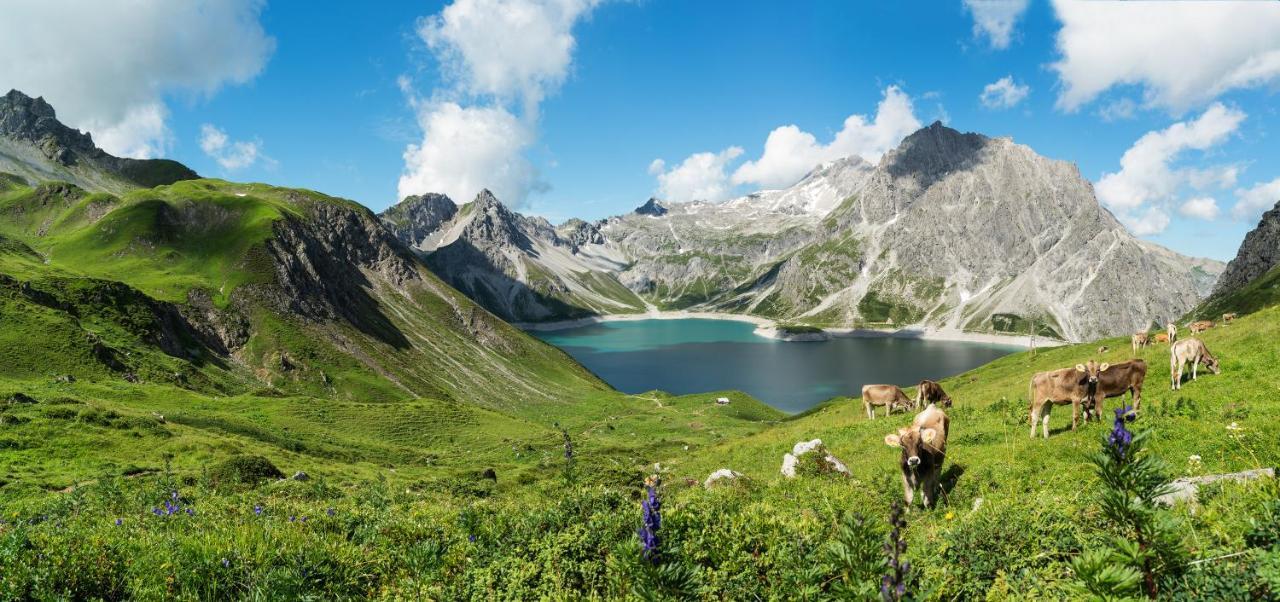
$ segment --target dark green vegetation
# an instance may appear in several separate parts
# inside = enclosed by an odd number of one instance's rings
[[[789,418],[739,393],[724,407],[708,395],[618,394],[562,354],[501,322],[441,282],[359,205],[307,191],[199,179],[111,196],[52,182],[33,187],[0,178],[0,526],[0,598],[379,598],[484,599],[623,597],[649,592],[709,599],[831,598],[875,593],[890,501],[901,498],[896,452],[881,439],[910,420],[905,414],[872,422],[846,397]],[[941,507],[906,516],[909,591],[925,599],[1059,599],[1079,591],[1071,559],[1123,535],[1096,504],[1099,481],[1088,461],[1108,427],[1094,423],[1069,433],[1069,408],[1056,409],[1049,441],[1028,439],[1026,384],[1033,371],[1075,365],[1107,344],[1109,363],[1128,358],[1127,338],[1013,355],[941,383],[955,400]],[[1141,423],[1152,430],[1146,452],[1164,460],[1175,477],[1276,465],[1280,443],[1268,430],[1278,419],[1280,309],[1272,306],[1202,335],[1224,369],[1170,393],[1167,348],[1156,345],[1140,352],[1150,365]],[[1188,598],[1273,597],[1280,591],[1280,494],[1272,482],[1205,486],[1195,511],[1183,504],[1171,509],[1188,563],[1161,572],[1162,591]],[[780,461],[796,442],[815,438],[848,463],[853,475],[780,478]],[[643,477],[657,470],[664,476],[660,562],[644,560],[636,542]],[[708,490],[695,486],[720,467],[742,472],[747,478]],[[573,441],[572,472],[566,470],[563,428]],[[276,479],[303,471],[309,480]]]

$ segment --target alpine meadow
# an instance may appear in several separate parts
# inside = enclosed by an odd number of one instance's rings
[[[18,0],[0,26],[0,266],[0,600],[1280,600],[1280,182],[1274,143],[1280,3],[972,0],[937,5],[629,2],[606,0],[465,0],[293,6],[264,0],[154,0],[96,5]]]

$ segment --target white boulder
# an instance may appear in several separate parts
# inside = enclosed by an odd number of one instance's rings
[[[710,488],[718,482],[721,481],[732,481],[743,477],[742,474],[727,468],[722,468],[711,473],[704,482],[704,488]]]

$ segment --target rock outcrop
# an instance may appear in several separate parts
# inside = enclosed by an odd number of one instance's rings
[[[199,177],[194,171],[175,161],[162,159],[136,159],[115,157],[97,147],[89,134],[68,127],[58,121],[54,108],[41,97],[32,98],[15,89],[0,97],[0,171],[20,175],[31,181],[60,180],[71,182],[87,190],[95,191],[122,192],[130,188],[156,186]]]
[[[1229,262],[1213,289],[1213,297],[1225,295],[1238,291],[1250,283],[1266,274],[1280,265],[1280,201],[1276,206],[1263,215],[1256,228],[1247,234],[1234,259]]]

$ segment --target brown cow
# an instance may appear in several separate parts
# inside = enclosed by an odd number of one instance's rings
[[[1185,363],[1191,363],[1192,380],[1197,380],[1197,366],[1202,363],[1215,374],[1220,374],[1220,361],[1212,355],[1201,340],[1193,338],[1188,338],[1175,344],[1171,348],[1171,388],[1175,390],[1180,389]]]
[[[1214,327],[1213,321],[1203,320],[1194,322],[1189,326],[1190,332],[1194,335]]]
[[[911,425],[885,437],[885,442],[888,446],[901,448],[900,468],[902,473],[905,503],[909,509],[912,504],[915,490],[920,489],[925,508],[936,505],[939,478],[945,457],[947,435],[949,430],[949,420],[944,411],[930,403],[923,411],[916,415]]]
[[[1226,324],[1231,322],[1238,317],[1237,313],[1231,312],[1233,313],[1224,313],[1222,316],[1222,323]]]
[[[1109,365],[1104,364],[1099,368],[1097,383],[1086,402],[1086,422],[1091,417],[1099,421],[1104,410],[1103,401],[1108,398],[1117,397],[1130,392],[1134,411],[1140,408],[1142,389],[1147,371],[1147,365],[1143,359],[1134,359]]]
[[[1157,333],[1154,338],[1155,342],[1160,343],[1168,343],[1170,340],[1168,333]]]
[[[925,379],[921,381],[917,388],[917,393],[915,401],[915,407],[918,411],[928,404],[941,402],[942,407],[949,408],[952,406],[952,400],[945,392],[937,382]]]
[[[1144,348],[1149,344],[1150,338],[1147,332],[1140,332],[1132,335],[1131,342],[1133,353],[1137,353],[1139,349]]]
[[[1091,360],[1088,365],[1079,364],[1074,368],[1069,368],[1037,373],[1032,378],[1029,384],[1030,414],[1030,436],[1034,439],[1037,423],[1043,421],[1043,437],[1048,439],[1048,429],[1049,415],[1053,405],[1071,404],[1073,409],[1072,424],[1073,432],[1077,428],[1082,404],[1086,399],[1090,399],[1092,390],[1096,387],[1099,372],[1107,369],[1109,365],[1104,363],[1099,365]]]
[[[912,400],[905,395],[901,388],[895,385],[864,385],[862,389],[862,400],[869,419],[875,419],[875,412],[872,406],[886,406],[886,416],[890,415],[895,407],[905,409],[911,406]]]

